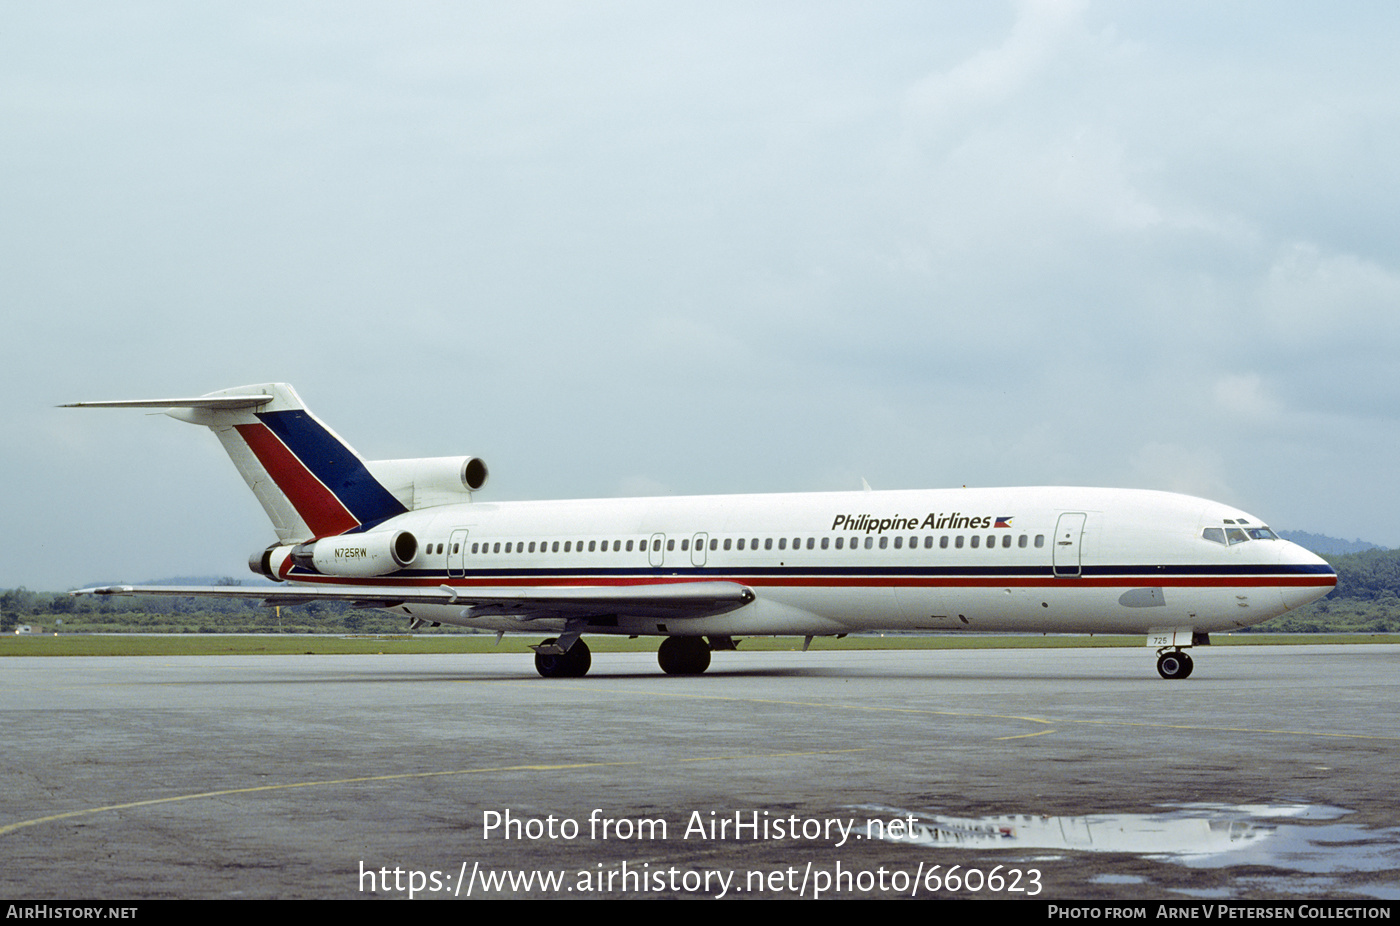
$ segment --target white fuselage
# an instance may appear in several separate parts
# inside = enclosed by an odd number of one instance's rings
[[[1224,631],[1254,625],[1327,594],[1336,575],[1319,557],[1274,536],[1262,522],[1229,506],[1193,497],[1154,491],[1044,487],[684,497],[454,504],[408,512],[375,528],[410,531],[420,541],[414,560],[388,575],[359,579],[282,564],[281,577],[294,582],[469,589],[540,587],[565,588],[721,581],[752,588],[755,600],[728,613],[676,619],[605,615],[589,619],[587,632],[654,635],[824,635],[875,629],[1066,632]],[[520,618],[496,610],[444,604],[412,604],[395,609],[420,619],[493,630],[558,629],[563,620]]]

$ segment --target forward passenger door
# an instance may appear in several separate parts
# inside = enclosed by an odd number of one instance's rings
[[[1079,577],[1081,573],[1081,546],[1083,530],[1087,517],[1085,513],[1066,512],[1059,516],[1052,545],[1053,573],[1055,577]]]

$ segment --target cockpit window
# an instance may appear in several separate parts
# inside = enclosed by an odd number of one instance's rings
[[[1239,519],[1222,519],[1223,527],[1205,527],[1201,535],[1202,539],[1224,545],[1233,545],[1251,540],[1278,540],[1278,535],[1266,526],[1248,526],[1248,520]]]

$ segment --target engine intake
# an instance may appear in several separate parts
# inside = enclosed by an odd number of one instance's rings
[[[411,510],[470,501],[472,492],[479,490],[486,484],[489,474],[487,466],[481,458],[469,456],[372,461],[365,463],[371,474],[396,498]]]

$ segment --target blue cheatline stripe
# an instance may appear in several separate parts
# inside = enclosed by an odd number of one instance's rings
[[[631,576],[644,575],[809,577],[816,578],[866,576],[917,578],[1045,578],[1054,576],[1052,566],[992,567],[962,566],[941,567],[847,566],[712,566],[698,567],[683,565],[598,567],[585,564],[566,566],[475,566],[468,560],[467,574],[480,576],[533,575],[544,577],[563,575]],[[1149,584],[1153,578],[1210,576],[1245,577],[1327,576],[1332,574],[1330,567],[1301,564],[1288,566],[1270,565],[1248,566],[1177,566],[1161,567],[1149,565],[1101,567],[1085,567],[1081,573],[1086,576],[1119,577]],[[443,568],[401,569],[394,574],[405,577],[445,575]]]
[[[357,530],[365,530],[389,518],[406,513],[407,509],[374,478],[355,454],[306,411],[297,410],[258,413],[256,417],[272,431],[317,479],[324,484],[361,524]]]
[[[848,578],[904,580],[932,579],[981,581],[1056,580],[1056,584],[1073,580],[1055,579],[1051,566],[1035,567],[747,567],[684,566],[638,567],[595,567],[579,565],[559,567],[508,566],[468,568],[464,574],[451,573],[441,567],[403,569],[375,580],[427,580],[442,581],[507,578],[548,580],[564,578],[595,579],[763,579],[810,579],[815,581]],[[1084,569],[1083,578],[1117,578],[1128,584],[1151,586],[1156,582],[1187,579],[1281,579],[1332,575],[1330,567],[1301,564],[1288,566],[1273,565],[1208,567],[1204,566],[1117,566]],[[297,569],[288,574],[291,579],[318,574]]]

